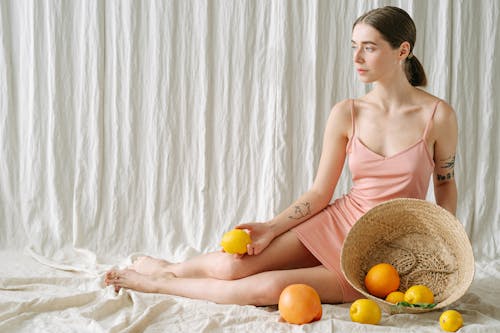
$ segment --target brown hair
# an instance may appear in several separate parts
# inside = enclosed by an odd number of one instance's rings
[[[402,43],[406,41],[410,44],[410,52],[404,64],[405,75],[412,86],[426,86],[427,80],[424,68],[417,58],[412,54],[416,39],[416,28],[412,19],[406,11],[397,7],[385,6],[385,7],[374,9],[367,12],[358,18],[353,25],[353,29],[357,24],[362,23],[367,24],[378,30],[384,39],[394,48],[399,48]]]

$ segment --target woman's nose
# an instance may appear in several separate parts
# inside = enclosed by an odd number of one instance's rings
[[[363,61],[363,59],[361,53],[361,49],[355,49],[354,52],[353,56],[354,60],[354,62],[358,63],[362,63]]]

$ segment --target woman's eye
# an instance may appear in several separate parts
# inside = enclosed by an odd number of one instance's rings
[[[371,46],[362,46],[361,48],[363,52],[372,52],[376,50]],[[351,49],[354,51],[356,51],[358,48],[358,46],[356,45],[351,45]]]

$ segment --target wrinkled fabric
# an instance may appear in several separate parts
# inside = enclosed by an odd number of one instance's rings
[[[139,294],[114,295],[100,285],[103,271],[116,264],[125,265],[134,253],[144,253],[178,261],[206,251],[218,250],[221,235],[239,222],[267,220],[278,213],[311,186],[319,160],[325,122],[335,102],[364,94],[369,88],[358,81],[352,64],[350,44],[352,21],[366,10],[389,3],[402,6],[415,18],[418,33],[414,53],[425,67],[429,82],[427,90],[450,103],[456,111],[460,128],[455,174],[459,190],[457,215],[470,236],[476,258],[485,263],[498,260],[500,202],[499,163],[499,77],[499,5],[497,1],[332,1],[124,1],[120,0],[56,1],[28,1],[0,0],[0,248],[14,255],[1,255],[0,331],[65,331],[64,325],[90,331],[132,331],[144,323],[149,331],[214,330],[219,326],[238,327],[241,319],[257,332],[262,318],[272,322],[270,331],[279,331],[276,314],[260,308],[219,307],[212,304]],[[327,321],[317,323],[320,331],[328,333],[330,320],[349,320],[344,305],[327,309]],[[466,301],[476,312],[468,318],[487,325],[491,314],[474,296]],[[387,325],[430,325],[432,314],[409,321],[388,317]],[[338,198],[351,187],[349,173],[346,167],[334,195]],[[474,294],[486,299],[480,282]],[[496,267],[486,279],[498,277]],[[205,321],[197,326],[200,315]]]

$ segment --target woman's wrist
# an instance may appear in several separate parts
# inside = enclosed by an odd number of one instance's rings
[[[281,234],[282,232],[279,231],[279,225],[277,221],[273,219],[266,222],[265,222],[269,228],[270,231],[273,236],[273,238],[275,238]]]

